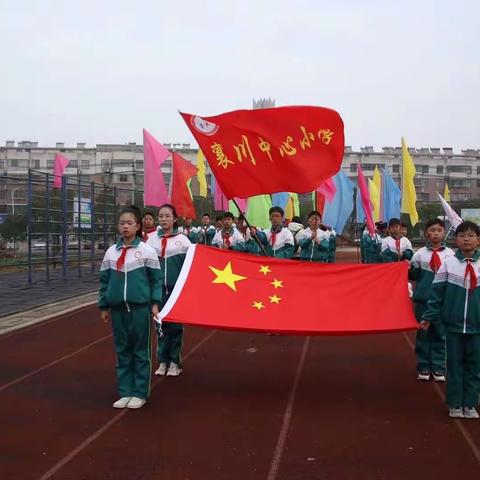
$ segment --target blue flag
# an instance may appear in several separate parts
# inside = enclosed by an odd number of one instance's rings
[[[334,228],[337,233],[341,234],[350,215],[353,209],[353,192],[354,184],[342,170],[333,177],[336,187],[336,193],[332,203],[326,202],[325,203],[323,218],[324,223]]]
[[[383,190],[382,194],[383,214],[384,212],[383,219],[387,222],[392,218],[400,218],[401,195],[401,191],[386,169],[383,170],[382,178]]]
[[[287,192],[278,192],[280,193],[276,193],[272,194],[272,204],[273,206],[277,206],[281,208],[285,211],[286,209],[287,203],[291,195]]]

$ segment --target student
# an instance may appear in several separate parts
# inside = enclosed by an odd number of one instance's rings
[[[295,249],[293,236],[290,230],[283,226],[284,215],[284,211],[281,207],[275,206],[270,208],[269,213],[271,225],[271,228],[262,232],[266,235],[261,240],[269,256],[288,259],[293,257]]]
[[[216,230],[214,226],[210,224],[210,216],[208,213],[204,213],[201,218],[201,224],[199,228],[198,226],[197,233],[197,243],[205,245],[211,246],[214,237],[216,233]]]
[[[244,243],[244,238],[242,235],[237,229],[233,227],[234,219],[234,215],[230,212],[224,212],[222,220],[222,227],[215,235],[212,241],[212,246],[214,246],[225,249],[230,249],[240,243]]]
[[[415,315],[419,324],[426,309],[426,303],[431,294],[431,286],[435,275],[446,258],[454,255],[453,251],[445,246],[444,242],[445,234],[445,223],[440,219],[436,218],[428,221],[425,226],[425,236],[428,243],[416,252],[411,261],[409,273],[409,279],[416,282],[413,297]],[[438,324],[432,326],[427,330],[417,330],[415,351],[417,359],[417,379],[421,381],[429,381],[432,374],[434,381],[445,382],[445,332],[443,327]]]
[[[293,236],[294,240],[294,244],[295,250],[293,258],[298,259],[300,255],[300,250],[298,242],[299,236],[304,230],[304,227],[301,220],[300,216],[294,216],[288,224],[287,228],[289,229]]]
[[[474,222],[464,221],[456,228],[455,237],[458,249],[455,255],[445,259],[434,278],[430,295],[420,328],[428,329],[431,323],[436,326],[442,323],[446,329],[447,357],[447,374],[446,403],[449,408],[449,416],[453,418],[479,419],[479,415],[475,408],[479,404],[480,381],[480,291],[479,287],[480,253],[478,249],[480,241],[480,228]]]
[[[191,243],[197,243],[198,237],[197,233],[197,229],[193,226],[193,219],[189,217],[184,217],[183,222],[184,223],[183,227],[179,227],[178,229],[179,233],[183,234],[189,239]]]
[[[308,216],[308,223],[309,227],[304,230],[300,235],[298,240],[300,249],[300,259],[305,261],[326,263],[328,261],[329,241],[329,237],[326,231],[320,229],[321,219],[321,214],[317,211],[311,211]]]
[[[101,267],[98,306],[101,311],[101,318],[104,322],[108,321],[110,311],[117,361],[116,372],[120,399],[113,404],[113,408],[123,408],[138,409],[144,405],[149,395],[151,374],[150,341],[151,315],[157,316],[162,299],[162,275],[159,263],[154,250],[140,240],[142,225],[140,211],[134,205],[123,209],[119,218],[118,228],[121,238],[117,244],[110,247],[105,254]]]
[[[154,213],[152,211],[146,210],[145,210],[143,214],[142,221],[142,240],[146,242],[147,241],[149,236],[156,231],[157,227],[155,223]]]
[[[395,262],[405,260],[410,260],[413,256],[413,249],[410,241],[406,237],[402,237],[400,233],[401,223],[398,218],[392,218],[389,222],[389,236],[382,240],[382,251],[381,253],[383,262]]]
[[[215,221],[215,226],[216,232],[217,232],[222,229],[223,225],[223,214],[221,215],[216,216]]]
[[[164,273],[163,292],[163,306],[170,296],[177,280],[185,259],[186,253],[191,243],[186,236],[178,231],[176,208],[169,204],[165,204],[160,207],[158,216],[160,227],[155,235],[151,236],[147,242],[149,246],[153,247],[159,259],[161,268]],[[181,350],[183,343],[183,324],[167,322],[162,325],[163,337],[158,330],[157,357],[159,366],[154,375],[179,376],[182,372]]]
[[[408,225],[403,222],[401,222],[400,229],[400,236],[403,237],[407,237],[408,235]]]
[[[360,245],[362,258],[362,263],[372,264],[375,263],[382,263],[382,257],[381,253],[382,249],[382,237],[387,227],[387,224],[383,222],[375,222],[375,233],[372,235],[370,235],[368,228],[365,227],[360,241]]]

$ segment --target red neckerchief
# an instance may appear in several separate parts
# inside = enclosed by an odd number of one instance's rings
[[[271,227],[271,231],[270,244],[272,247],[275,245],[277,234],[280,233],[283,228],[282,226],[278,227]]]
[[[161,237],[161,251],[160,256],[161,258],[165,258],[166,250],[169,237],[170,238],[176,235],[165,235]]]
[[[472,263],[473,259],[465,259],[465,260],[467,264],[465,272],[464,281],[464,286],[466,283],[467,275],[471,276],[470,277],[470,285],[469,290],[470,292],[474,290],[477,286],[477,277],[474,269],[471,263]]]
[[[229,232],[225,232],[222,228],[222,236],[223,244],[228,246],[229,247],[231,246],[231,242],[230,238],[231,234]]]
[[[116,265],[117,271],[120,271],[124,265],[128,248],[132,247],[132,245],[128,245],[130,246],[123,246],[121,247],[122,251],[120,256],[117,260]]]
[[[145,229],[143,232],[142,239],[143,241],[147,241],[149,237],[148,238],[148,234],[152,233],[156,231],[156,227],[150,227],[152,228]]]
[[[432,249],[432,256],[429,265],[433,272],[436,273],[439,269],[441,265],[441,259],[438,253],[440,251],[444,249],[441,246],[440,248]]]
[[[184,233],[187,237],[190,233],[191,229],[191,227],[184,227]]]
[[[400,255],[401,251],[401,238],[399,237],[397,238],[395,238],[395,242],[397,251]]]

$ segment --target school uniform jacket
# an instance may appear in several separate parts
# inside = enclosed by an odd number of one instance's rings
[[[317,241],[313,241],[311,237],[313,232],[310,228],[307,228],[298,235],[298,242],[301,249],[300,253],[300,257],[302,260],[324,262],[324,263],[328,261],[329,245],[329,236],[327,232],[317,228]]]
[[[470,275],[466,276],[467,264],[466,259],[461,252],[457,251],[454,256],[447,257],[436,274],[432,284],[432,291],[427,304],[427,308],[421,318],[433,322],[442,322],[446,326],[447,332],[469,334],[480,334],[480,289],[478,285],[480,273],[480,251],[476,251],[473,256],[471,264],[477,277],[477,287],[470,292]]]
[[[269,256],[280,258],[284,258],[288,259],[292,258],[295,251],[295,244],[294,240],[293,235],[288,228],[284,227],[281,231],[277,232],[275,238],[275,242],[272,246],[272,233],[271,229],[266,229],[262,231],[265,235],[261,240],[264,245]]]
[[[244,243],[244,237],[237,229],[232,227],[228,234],[228,238],[230,243],[229,247],[233,247],[240,243]],[[222,247],[224,243],[223,234],[223,229],[217,231],[212,241],[212,246]]]
[[[413,248],[411,242],[405,237],[400,237],[399,248],[397,248],[397,241],[393,237],[389,236],[382,240],[382,253],[381,253],[383,262],[394,262],[402,260],[410,260],[413,256]]]
[[[415,289],[413,293],[413,301],[424,303],[428,300],[431,294],[431,287],[436,273],[431,268],[430,263],[433,252],[432,247],[428,245],[419,249],[413,256],[410,264],[409,279],[416,282]],[[445,262],[446,258],[455,255],[455,252],[449,248],[442,246],[438,253],[442,264]]]
[[[117,266],[117,261],[121,256],[124,245],[123,239],[116,244],[111,246],[106,252],[100,268],[100,281],[98,307],[104,309],[125,305],[128,309],[129,305],[152,304],[160,305],[162,301],[162,281],[163,277],[159,262],[154,250],[143,242],[137,237],[127,249],[124,264],[118,271]]]
[[[178,232],[183,234],[184,235],[189,239],[191,243],[195,244],[198,240],[198,233],[197,228],[192,226],[193,227],[180,227],[178,228]]]
[[[158,229],[157,235],[149,237],[147,244],[153,248],[159,260],[163,273],[163,291],[164,297],[170,294],[174,287],[184,262],[187,250],[192,243],[186,236],[175,229],[170,235],[165,235],[162,229]],[[165,249],[163,246],[163,239],[167,239]]]
[[[215,237],[216,231],[215,227],[213,225],[209,225],[209,226],[205,228],[205,227],[201,226],[197,228],[197,243],[203,244],[204,245],[211,246],[212,244],[213,238]]]

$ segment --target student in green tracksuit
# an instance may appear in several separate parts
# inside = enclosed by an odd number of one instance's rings
[[[299,235],[298,242],[300,249],[300,259],[304,261],[327,263],[328,259],[329,245],[329,238],[326,231],[325,231],[320,228],[321,222],[321,214],[317,211],[311,211],[308,216],[308,221],[309,227],[303,230]]]
[[[197,243],[198,239],[198,235],[197,228],[193,226],[193,219],[189,217],[184,217],[183,222],[184,223],[183,227],[178,227],[178,231],[183,234],[189,239],[191,243]]]
[[[150,236],[146,244],[153,247],[159,259],[163,274],[163,307],[170,296],[177,280],[185,259],[186,253],[191,243],[186,236],[178,231],[177,223],[177,214],[175,208],[168,203],[160,207],[158,217],[160,226],[156,235]],[[183,344],[183,324],[168,322],[164,322],[162,328],[163,336],[158,329],[157,357],[159,366],[154,375],[179,376],[182,371],[181,351]]]
[[[382,249],[382,241],[385,230],[387,227],[387,223],[379,221],[375,223],[375,231],[373,235],[371,235],[367,228],[364,229],[360,243],[362,262],[367,264],[378,263],[382,263],[383,261],[381,253]]]
[[[197,243],[202,244],[207,246],[211,246],[214,237],[216,233],[216,228],[210,223],[211,221],[210,215],[208,213],[204,213],[201,218],[201,225],[197,229]]]
[[[451,418],[479,419],[479,415],[475,408],[479,404],[480,384],[480,289],[479,285],[480,261],[480,253],[478,249],[480,241],[480,228],[474,222],[464,221],[457,227],[455,235],[458,250],[455,255],[445,259],[435,276],[432,286],[432,292],[427,303],[427,308],[422,317],[420,328],[428,329],[431,323],[436,325],[442,322],[446,329],[447,357],[447,377],[446,400]]]
[[[269,209],[271,228],[263,231],[264,236],[257,235],[264,246],[269,256],[277,258],[289,259],[293,257],[295,250],[294,240],[293,235],[289,229],[283,226],[284,216],[284,210],[280,207],[274,206]]]
[[[401,221],[397,218],[391,218],[388,225],[389,236],[382,240],[382,250],[381,254],[383,263],[396,262],[406,260],[410,261],[413,256],[413,250],[411,242],[405,237],[401,235]]]
[[[157,315],[162,298],[162,274],[158,260],[154,250],[141,241],[142,233],[141,214],[137,207],[133,206],[123,209],[120,215],[118,229],[122,236],[119,242],[108,249],[101,264],[98,307],[101,311],[101,318],[104,322],[108,321],[110,309],[117,360],[116,370],[120,399],[113,404],[113,408],[124,408],[137,409],[144,405],[149,395],[151,370],[150,347],[151,315]]]
[[[417,321],[421,322],[423,314],[426,308],[426,303],[430,296],[432,283],[435,275],[446,258],[453,256],[454,252],[443,244],[445,236],[445,224],[441,219],[435,218],[425,222],[425,234],[427,245],[418,250],[413,256],[410,264],[409,279],[416,282],[413,294],[414,310]],[[434,324],[427,330],[417,329],[415,351],[417,359],[417,379],[421,381],[429,381],[432,374],[434,381],[445,382],[446,357],[445,332],[443,325]]]

